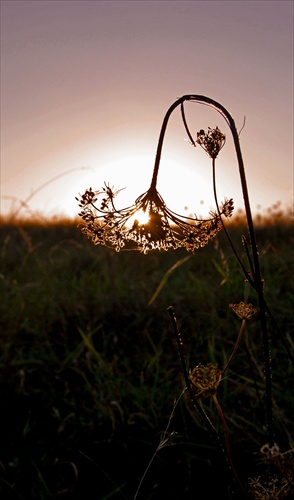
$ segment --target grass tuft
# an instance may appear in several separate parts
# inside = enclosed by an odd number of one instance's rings
[[[0,386],[2,406],[1,417],[0,490],[3,498],[55,498],[62,494],[67,498],[83,498],[84,491],[91,491],[89,498],[133,498],[151,457],[152,461],[138,492],[138,498],[192,498],[204,487],[207,495],[227,495],[217,450],[209,440],[206,429],[185,395],[173,406],[183,389],[183,382],[166,308],[173,305],[179,318],[187,364],[190,369],[200,363],[212,363],[224,368],[235,343],[241,324],[228,305],[246,299],[255,305],[255,298],[238,269],[233,255],[221,234],[205,249],[187,259],[184,251],[143,254],[116,253],[106,248],[96,247],[83,237],[75,223],[46,225],[15,223],[1,225],[0,323],[1,327]],[[218,395],[227,423],[233,461],[242,479],[262,477],[261,484],[269,484],[265,474],[267,464],[259,460],[264,434],[262,427],[264,390],[261,337],[258,322],[252,318],[246,325],[238,351],[219,386]],[[259,251],[264,275],[266,300],[289,344],[293,328],[293,226],[288,224],[258,226]],[[291,384],[293,370],[283,343],[273,328],[271,335],[271,351],[273,367],[273,395],[276,439],[283,454],[292,449],[294,399]],[[212,401],[205,400],[206,411],[213,422],[219,422],[217,411]],[[284,456],[283,471],[291,469],[290,454]],[[231,228],[241,242],[242,226]],[[256,479],[252,479],[251,489],[258,492],[260,487]],[[283,488],[282,476],[278,470],[279,489]]]

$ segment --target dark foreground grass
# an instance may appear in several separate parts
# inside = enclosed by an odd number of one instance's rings
[[[246,299],[255,306],[256,298],[246,283],[222,234],[206,248],[190,256],[184,251],[142,254],[135,252],[116,253],[106,248],[93,246],[74,225],[1,225],[1,338],[0,393],[1,401],[0,490],[2,499],[134,499],[141,478],[162,438],[166,440],[155,455],[137,495],[138,499],[180,499],[229,498],[227,477],[223,462],[206,429],[185,394],[180,398],[184,384],[167,308],[173,306],[182,334],[189,367],[210,361],[223,368],[234,346],[241,323],[228,306]],[[293,225],[275,224],[257,229],[261,267],[265,282],[265,296],[282,333],[282,338],[273,325],[270,329],[273,370],[273,399],[275,423],[275,439],[283,454],[277,475],[288,477],[291,471],[293,423],[293,372],[284,342],[290,345],[293,328],[294,289],[293,280]],[[238,352],[219,387],[218,397],[227,421],[233,462],[240,477],[247,487],[249,477],[263,476],[266,468],[259,449],[266,444],[262,341],[258,320],[248,321]],[[222,427],[212,400],[206,399],[202,405],[222,436]],[[231,229],[233,241],[241,244],[242,227]],[[165,273],[178,262],[173,272]]]

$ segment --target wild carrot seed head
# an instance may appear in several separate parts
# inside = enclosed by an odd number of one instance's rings
[[[209,363],[203,366],[200,362],[192,371],[190,375],[190,380],[200,391],[199,395],[202,395],[202,397],[206,397],[211,396],[217,392],[217,389],[222,377],[222,371],[216,367],[218,366]]]
[[[225,143],[226,139],[225,135],[224,135],[217,126],[215,129],[208,127],[208,132],[205,132],[202,128],[197,134],[197,138],[196,142],[203,148],[210,158],[215,159],[218,155],[220,151],[223,147]]]
[[[210,212],[208,219],[200,219],[196,217],[185,217],[174,212],[168,208],[156,188],[151,188],[136,199],[134,204],[127,208],[117,209],[114,200],[118,192],[105,183],[101,191],[94,192],[90,187],[80,198],[76,198],[82,210],[78,215],[83,219],[84,225],[81,231],[92,239],[93,243],[109,246],[119,251],[124,248],[136,249],[144,253],[154,249],[165,250],[183,247],[192,252],[205,245],[222,229],[221,216],[230,217],[233,211],[233,199],[225,200],[220,209],[220,213]],[[146,216],[145,221],[141,222],[136,216],[142,211]]]

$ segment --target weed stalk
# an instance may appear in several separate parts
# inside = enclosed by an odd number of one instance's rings
[[[188,372],[183,349],[183,344],[181,334],[178,328],[175,314],[172,306],[169,306],[167,310],[171,320],[176,341],[181,366],[186,388],[189,394],[192,404],[202,419],[211,437],[216,446],[223,457],[233,484],[235,484],[241,497],[237,498],[244,498],[244,500],[248,498],[239,479],[232,462],[229,450],[229,444],[228,440],[227,427],[225,422],[224,432],[225,434],[226,450],[224,448],[219,435],[216,429],[197,398],[192,388],[192,384]],[[222,424],[224,425],[224,415],[217,401],[216,405],[218,412],[221,417]]]
[[[263,282],[261,274],[258,252],[247,185],[245,169],[239,139],[239,135],[232,117],[225,107],[216,101],[208,97],[200,95],[184,95],[173,103],[167,111],[162,124],[159,137],[156,154],[151,186],[155,189],[159,168],[164,138],[170,116],[175,109],[180,105],[184,126],[191,142],[195,147],[195,143],[190,132],[185,118],[184,109],[184,101],[204,104],[216,110],[224,118],[230,129],[232,135],[239,168],[239,173],[241,184],[252,255],[253,266],[252,273],[252,278],[246,271],[233,247],[233,249],[238,261],[241,265],[247,279],[255,290],[258,297],[261,329],[263,341],[266,406],[267,435],[270,448],[274,446],[274,431],[273,420],[272,397],[271,368],[270,346],[266,314],[266,308],[263,291]],[[226,230],[226,234],[231,242],[230,238]]]

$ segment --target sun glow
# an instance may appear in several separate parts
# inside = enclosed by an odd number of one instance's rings
[[[139,196],[132,205],[121,209],[116,208],[114,201],[119,192],[105,182],[100,191],[94,191],[90,187],[77,199],[80,209],[79,215],[83,221],[82,231],[96,245],[103,245],[112,247],[118,252],[124,249],[135,249],[145,253],[155,249],[162,250],[175,249],[181,247],[185,247],[187,251],[193,252],[197,249],[206,245],[210,239],[215,237],[221,227],[221,216],[231,217],[233,209],[233,199],[225,200],[218,211],[210,212],[209,217],[205,220],[196,216],[190,218],[177,214],[167,206],[155,186],[155,176],[150,188]],[[140,219],[143,214],[145,223]]]
[[[167,205],[176,212],[181,214],[186,213],[197,213],[199,216],[201,210],[203,217],[207,211],[215,206],[212,185],[208,169],[205,160],[199,165],[193,154],[194,150],[192,148],[192,154],[186,158],[177,154],[173,155],[163,155],[160,166],[157,184],[157,189]],[[100,189],[104,182],[108,183],[118,189],[122,189],[115,201],[119,208],[127,207],[133,203],[138,196],[147,191],[150,186],[152,175],[154,160],[154,154],[142,155],[127,156],[119,160],[107,163],[105,166],[97,168],[95,175],[89,175],[90,181],[86,187],[92,186],[93,189]]]
[[[145,212],[141,209],[134,213],[134,215],[127,221],[127,225],[130,227],[131,227],[135,224],[136,225],[143,226],[143,225],[148,223],[150,219],[150,215],[145,210]]]
[[[158,176],[157,189],[167,206],[176,213],[189,216],[194,214],[205,217],[211,209],[215,208],[212,186],[206,166],[201,170],[200,166],[195,165],[185,166],[185,160],[167,159],[163,157]],[[77,180],[72,187],[71,199],[68,204],[68,209],[77,214],[77,206],[74,199],[77,194],[90,187],[95,191],[101,189],[105,183],[117,190],[121,190],[114,200],[115,209],[122,209],[131,206],[139,196],[148,190],[151,182],[154,159],[152,155],[138,155],[134,156],[127,156],[116,161],[106,162],[104,166],[95,168],[93,172],[83,175],[83,179]],[[128,222],[128,226],[137,219],[139,224],[146,224],[148,220],[148,213],[141,211],[135,214]]]
[[[61,174],[45,180],[40,186],[36,184],[36,189],[31,191],[26,199],[29,209],[29,215],[35,212],[50,216],[59,215],[69,217],[76,217],[79,211],[75,197],[90,187],[95,191],[100,189],[107,183],[116,190],[121,190],[114,201],[115,207],[121,209],[132,205],[138,197],[149,189],[152,177],[154,161],[154,153],[129,155],[125,150],[118,159],[111,160],[110,156],[97,160],[98,154],[96,150],[90,150],[83,155],[81,151],[76,160],[73,158],[70,164],[73,168],[67,169],[69,162],[59,165]],[[195,156],[195,151],[192,147],[185,155],[178,152],[163,154],[158,175],[157,189],[167,206],[176,213],[189,216],[194,214],[205,217],[211,209],[215,208],[211,179],[207,168],[206,157],[203,161]],[[141,213],[132,216],[132,223],[137,219],[139,224],[146,224],[148,220],[148,213]],[[56,158],[54,157],[51,164],[49,160],[46,164],[46,171],[53,171],[53,167],[56,163]],[[86,167],[79,167],[79,158],[84,158]],[[24,206],[21,211],[22,215],[26,210]],[[151,146],[147,145],[146,150],[151,150]],[[231,192],[225,194],[231,197]]]

